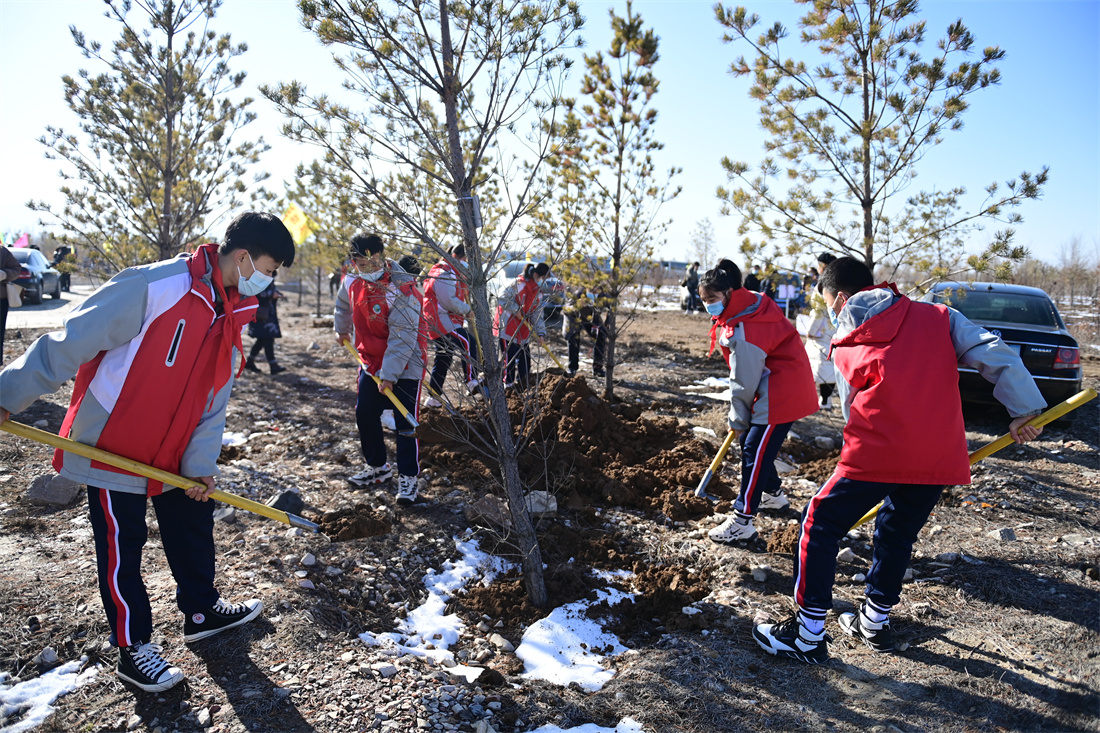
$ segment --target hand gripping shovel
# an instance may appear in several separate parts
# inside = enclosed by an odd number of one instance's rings
[[[1076,409],[1097,396],[1097,392],[1092,389],[1086,389],[1030,420],[1026,425],[1041,427]],[[1006,434],[969,454],[969,461],[971,465],[1014,443],[1011,434]],[[853,529],[875,518],[882,505],[881,501],[854,524]]]
[[[695,497],[706,498],[716,502],[715,497],[710,496],[706,491],[707,486],[715,474],[720,468],[723,460],[731,446],[738,436],[738,432],[731,429],[728,433],[717,454],[705,473],[695,491]]]
[[[0,429],[11,434],[70,452],[167,484],[181,488],[206,488],[206,484],[113,454],[104,450],[9,420],[0,425]],[[215,489],[210,498],[287,524],[319,533],[319,525],[300,517],[242,497]]]
[[[391,389],[387,388],[385,394],[395,406],[403,417],[407,420],[413,429],[420,427],[418,421],[413,417]],[[344,345],[362,367],[367,371],[367,366],[360,356],[358,352],[350,341],[343,341]],[[375,375],[368,372],[377,385],[381,385],[381,379]]]

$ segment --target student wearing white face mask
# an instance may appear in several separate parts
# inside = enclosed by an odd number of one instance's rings
[[[426,339],[415,279],[383,254],[384,241],[375,234],[358,233],[352,237],[349,247],[353,268],[343,282],[336,298],[334,325],[338,343],[352,342],[363,364],[359,371],[356,419],[366,468],[347,479],[353,484],[361,487],[384,482],[393,477],[393,470],[388,462],[381,419],[383,411],[393,407],[383,392],[390,388],[414,418],[418,415],[421,381],[424,376],[426,360]],[[399,411],[395,411],[398,482],[396,499],[399,504],[411,504],[418,499],[419,445],[411,425]],[[382,381],[377,385],[371,375]]]
[[[101,596],[111,630],[110,643],[119,648],[118,676],[148,693],[170,689],[185,675],[161,657],[162,648],[151,640],[153,625],[150,599],[141,576],[142,550],[147,538],[147,501],[151,501],[160,521],[160,541],[177,585],[175,600],[184,617],[184,641],[196,641],[252,620],[263,611],[260,599],[228,604],[215,588],[214,504],[207,499],[214,489],[229,397],[243,363],[241,328],[256,316],[256,296],[271,283],[275,269],[293,264],[295,249],[290,233],[276,216],[249,211],[230,222],[222,244],[203,244],[188,256],[123,270],[71,312],[62,331],[44,336],[0,374],[0,422],[30,406],[40,395],[54,392],[75,375],[72,400],[60,435],[204,483],[206,489],[178,489],[65,452],[57,452],[53,466],[68,479],[86,484]]]
[[[496,315],[496,325],[502,352],[506,356],[505,386],[510,388],[517,383],[524,390],[530,384],[531,360],[529,340],[532,333],[542,342],[546,335],[540,286],[550,274],[550,266],[544,262],[539,264],[527,263],[523,272],[499,297]]]
[[[741,489],[734,504],[734,513],[721,525],[708,533],[710,541],[757,550],[759,539],[752,520],[758,509],[781,510],[789,506],[774,465],[777,454],[794,421],[814,413],[818,407],[813,378],[807,356],[798,333],[772,299],[743,287],[739,268],[728,260],[722,260],[717,267],[706,272],[700,280],[700,294],[705,308],[712,317],[711,351],[719,345],[730,369],[731,399],[728,428],[739,433],[742,471]]]

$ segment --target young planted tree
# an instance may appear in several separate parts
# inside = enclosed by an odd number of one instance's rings
[[[327,164],[349,175],[356,197],[388,213],[397,229],[439,257],[447,254],[426,210],[408,202],[402,187],[388,187],[386,175],[393,172],[423,177],[449,193],[469,262],[466,278],[470,290],[474,330],[482,355],[493,444],[471,447],[491,452],[499,463],[522,561],[528,595],[537,607],[547,603],[541,555],[525,505],[517,458],[517,443],[503,391],[499,350],[492,332],[486,282],[496,258],[518,231],[515,223],[531,209],[531,178],[515,179],[519,189],[509,190],[511,164],[488,167],[487,161],[526,116],[552,118],[560,74],[568,65],[561,53],[582,22],[576,3],[565,0],[513,0],[504,3],[440,0],[434,3],[404,0],[384,4],[357,0],[298,0],[304,25],[337,50],[333,57],[345,76],[345,97],[355,97],[362,105],[341,104],[324,95],[311,95],[301,83],[291,82],[261,90],[289,118],[283,132],[292,138],[322,146]],[[495,226],[493,240],[486,241],[474,195],[479,176],[492,176],[500,187],[502,204],[510,208]],[[518,137],[540,162],[550,153],[546,139]]]
[[[107,1],[107,15],[122,25],[121,37],[107,50],[71,25],[72,37],[85,56],[102,64],[106,70],[96,75],[86,70],[63,78],[66,101],[79,118],[80,136],[50,125],[41,141],[48,149],[47,158],[64,160],[68,165],[62,168],[64,205],[58,210],[43,202],[28,202],[29,207],[52,217],[63,227],[65,239],[108,274],[134,264],[172,257],[204,236],[210,224],[243,204],[272,200],[273,196],[260,186],[267,173],[247,174],[268,147],[261,138],[251,142],[238,139],[240,130],[254,120],[250,98],[234,99],[232,94],[242,86],[246,74],[232,72],[228,63],[248,49],[209,28],[221,0],[155,0],[138,4],[141,24],[130,21],[131,2]]]
[[[673,168],[660,175],[652,155],[664,147],[653,135],[658,111],[651,105],[659,83],[652,71],[658,59],[658,37],[652,29],[644,29],[643,22],[628,0],[625,17],[610,11],[613,36],[609,51],[584,56],[586,70],[581,89],[587,99],[581,109],[581,120],[593,144],[589,146],[591,157],[587,229],[590,237],[582,251],[593,262],[608,261],[610,270],[599,280],[599,305],[605,313],[604,325],[607,330],[605,398],[613,398],[617,340],[636,312],[625,296],[640,285],[641,278],[651,269],[653,250],[669,223],[656,221],[660,207],[681,191],[671,183],[679,169]]]
[[[771,137],[764,145],[768,154],[755,172],[745,163],[723,158],[722,164],[735,188],[718,188],[724,212],[741,215],[740,232],[760,235],[765,242],[785,239],[796,252],[823,248],[862,259],[869,267],[890,258],[928,248],[936,241],[933,236],[981,219],[1012,223],[1022,220],[1014,209],[1026,200],[1038,198],[1047,179],[1047,168],[1034,175],[1025,171],[1001,188],[996,182],[986,188],[987,198],[975,212],[962,214],[914,237],[908,236],[894,199],[911,183],[921,158],[950,131],[959,131],[972,94],[1001,80],[995,64],[1005,56],[997,46],[975,51],[975,39],[961,21],[951,24],[931,55],[921,56],[926,24],[917,19],[917,0],[796,0],[809,8],[800,23],[802,44],[815,47],[822,60],[809,62],[786,55],[788,31],[779,22],[753,37],[759,18],[740,7],[715,6],[716,18],[726,30],[723,41],[749,44],[756,57],[750,62],[741,56],[730,67],[734,76],[752,76],[751,96],[760,102],[761,124]],[[998,231],[983,257],[1023,258],[1025,250],[1011,247],[1012,229]],[[959,194],[943,195],[955,202]]]

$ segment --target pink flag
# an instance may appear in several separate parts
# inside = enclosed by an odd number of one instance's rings
[[[17,248],[28,247],[30,243],[29,240],[29,233],[25,233],[10,246]]]

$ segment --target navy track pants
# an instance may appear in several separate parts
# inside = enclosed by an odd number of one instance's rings
[[[112,632],[110,642],[118,647],[151,641],[152,617],[149,598],[141,574],[142,551],[147,539],[146,513],[147,495],[114,491],[88,486],[88,503],[95,544],[100,594]],[[176,599],[178,608],[186,615],[209,610],[220,596],[214,586],[215,548],[213,537],[214,501],[199,501],[189,498],[182,489],[173,489],[151,498],[158,521],[162,545],[177,587]]]
[[[852,529],[853,525],[879,502],[884,502],[875,519],[872,565],[867,576],[866,597],[880,608],[890,608],[899,602],[903,579],[918,534],[930,515],[944,486],[872,482],[846,478],[834,473],[809,502],[803,512],[800,536],[795,556],[795,601],[806,616],[824,618],[831,605],[839,541]]]
[[[734,503],[735,511],[747,516],[755,516],[761,497],[761,492],[776,493],[781,490],[781,482],[774,464],[779,451],[789,432],[793,423],[769,425],[750,425],[749,429],[741,433],[740,438],[742,475],[740,492]]]
[[[387,454],[381,422],[382,411],[393,408],[396,431],[397,468],[400,475],[415,476],[419,474],[419,444],[410,424],[385,394],[381,393],[371,375],[361,368],[359,372],[358,391],[355,413],[360,438],[362,454],[368,465],[378,467],[387,463]],[[400,379],[394,385],[393,392],[413,417],[418,419],[421,381],[413,379]]]

